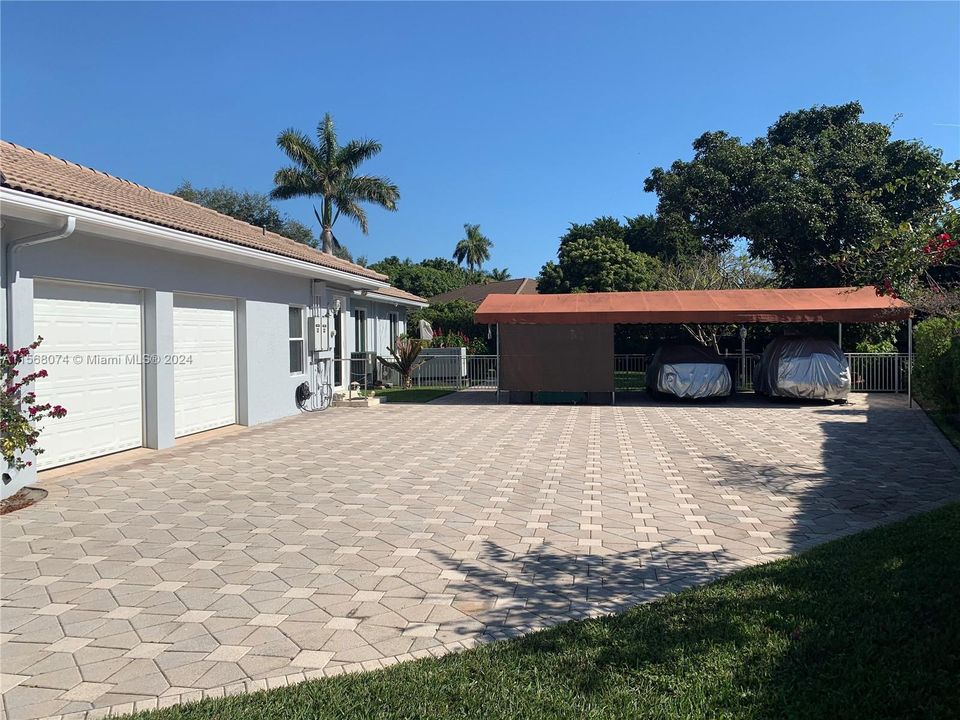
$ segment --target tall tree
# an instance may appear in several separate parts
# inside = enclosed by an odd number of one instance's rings
[[[464,224],[465,237],[457,243],[453,256],[460,264],[466,263],[470,270],[479,269],[485,261],[490,259],[490,250],[493,244],[491,240],[480,232],[480,224]]]
[[[361,204],[371,203],[392,211],[396,211],[399,198],[398,188],[388,178],[354,174],[362,163],[380,153],[382,148],[379,142],[367,139],[353,140],[340,146],[331,115],[327,113],[317,127],[315,144],[307,135],[293,129],[284,130],[277,138],[277,146],[284,151],[293,164],[277,171],[274,177],[275,187],[271,193],[272,198],[281,200],[298,197],[315,197],[320,199],[320,211],[314,204],[313,211],[322,228],[321,241],[323,252],[333,253],[338,243],[333,233],[333,226],[342,214],[357,223],[364,234],[369,233],[366,213]]]
[[[497,268],[492,268],[487,274],[490,281],[505,281],[510,279],[511,275],[508,268],[499,269]]]
[[[917,141],[891,140],[891,126],[862,121],[863,108],[857,102],[836,106],[822,106],[783,114],[765,135],[747,144],[723,132],[707,132],[694,142],[695,157],[689,161],[675,161],[669,169],[655,168],[645,183],[645,190],[658,193],[658,220],[691,228],[709,252],[729,251],[737,239],[745,239],[752,255],[770,262],[783,284],[798,286],[836,285],[845,279],[831,259],[848,248],[887,233],[942,198],[948,186],[943,181],[896,183],[913,177],[940,178],[943,165],[940,152]],[[891,192],[878,192],[889,185]]]

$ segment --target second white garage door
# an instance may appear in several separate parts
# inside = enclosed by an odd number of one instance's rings
[[[236,344],[235,340],[236,304],[234,300],[190,295],[176,295],[174,300],[175,406],[175,433],[177,437],[236,423]]]

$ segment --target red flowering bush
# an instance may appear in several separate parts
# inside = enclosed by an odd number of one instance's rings
[[[62,418],[68,411],[59,405],[37,403],[36,393],[32,390],[24,391],[36,380],[47,376],[47,371],[42,369],[21,376],[20,368],[31,353],[39,347],[43,339],[39,337],[31,346],[18,349],[12,349],[0,343],[0,379],[3,385],[0,395],[0,428],[2,455],[9,468],[21,470],[32,465],[32,461],[23,461],[22,454],[29,449],[36,455],[44,451],[37,445],[40,432],[35,423],[46,418]]]
[[[878,295],[902,298],[925,314],[946,317],[960,316],[960,189],[960,162],[951,165],[944,176],[950,188],[946,196],[932,206],[918,210],[910,220],[888,228],[869,239],[852,244],[833,257],[833,262],[855,286],[873,285]],[[914,179],[899,181],[879,192],[897,192]]]

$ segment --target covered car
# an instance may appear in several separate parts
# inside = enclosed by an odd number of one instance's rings
[[[679,398],[689,398],[693,399],[726,396],[730,394],[733,386],[731,375],[723,359],[715,352],[703,346],[698,345],[664,344],[655,353],[647,370],[646,377],[646,386],[651,393],[672,395]]]
[[[773,397],[779,397],[817,400],[846,401],[851,387],[851,378],[848,360],[838,345],[830,339],[798,336],[782,336],[771,341],[765,349],[755,369],[753,378],[755,391]]]

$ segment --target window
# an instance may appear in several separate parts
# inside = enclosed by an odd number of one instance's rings
[[[388,313],[389,327],[388,345],[393,348],[400,333],[399,326],[399,315],[395,312]]]
[[[304,334],[303,307],[290,306],[289,309],[289,366],[291,374],[298,374],[303,372],[304,368]]]
[[[365,352],[367,348],[366,327],[366,311],[362,309],[355,309],[355,334],[356,352]]]

